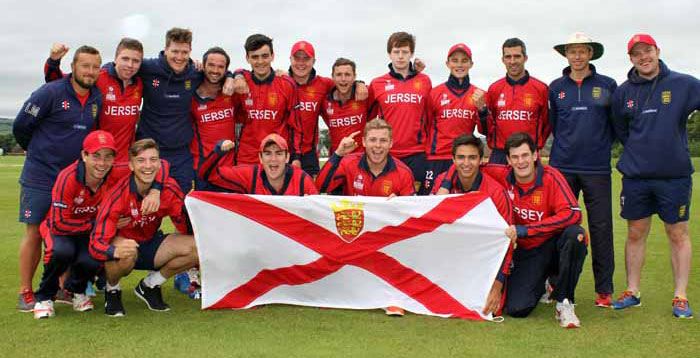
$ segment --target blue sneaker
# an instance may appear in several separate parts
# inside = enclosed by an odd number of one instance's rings
[[[632,291],[624,291],[622,295],[617,301],[612,302],[612,307],[617,310],[626,308],[633,307],[641,306],[641,301],[639,296],[639,292],[636,296]]]
[[[185,294],[189,294],[189,292],[190,282],[189,277],[186,272],[184,273],[180,273],[175,275],[174,281],[174,285],[175,289]]]
[[[693,316],[691,308],[690,308],[688,300],[686,299],[676,297],[672,303],[673,309],[673,313],[674,317],[691,319]]]
[[[94,297],[96,296],[96,292],[92,283],[88,281],[86,288],[85,294],[90,297]]]

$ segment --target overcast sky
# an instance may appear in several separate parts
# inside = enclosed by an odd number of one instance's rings
[[[572,32],[583,31],[605,46],[605,55],[594,63],[599,71],[622,83],[630,66],[625,45],[633,33],[651,33],[660,45],[662,59],[674,70],[700,76],[700,33],[697,29],[700,12],[697,2],[689,0],[669,1],[548,1],[445,1],[435,0],[373,1],[353,0],[340,2],[326,1],[191,1],[68,1],[46,2],[2,0],[0,43],[3,54],[0,58],[0,116],[14,117],[26,98],[44,82],[42,68],[52,42],[65,42],[73,49],[83,44],[93,45],[103,53],[103,62],[112,61],[116,45],[122,36],[138,37],[144,44],[146,57],[155,57],[164,46],[164,34],[171,26],[185,27],[194,31],[193,56],[199,58],[206,49],[215,45],[222,46],[232,57],[231,68],[246,67],[243,43],[248,35],[260,32],[273,38],[276,57],[273,67],[286,69],[289,65],[289,52],[294,41],[305,39],[316,47],[316,67],[319,74],[329,76],[332,62],[340,56],[355,60],[358,65],[358,77],[368,82],[387,71],[386,40],[392,32],[405,30],[417,37],[416,55],[427,63],[426,71],[435,85],[444,82],[448,75],[445,63],[447,49],[455,43],[464,42],[472,49],[475,64],[470,73],[472,83],[483,88],[504,75],[505,71],[500,60],[502,42],[508,37],[518,37],[526,42],[529,58],[526,67],[532,76],[548,83],[560,75],[567,62],[551,48],[564,41]],[[64,72],[70,71],[66,60]]]

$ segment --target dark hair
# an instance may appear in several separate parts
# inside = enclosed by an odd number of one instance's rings
[[[86,53],[84,54],[96,55],[100,55],[99,51],[94,47],[87,45],[83,45],[76,49],[73,59],[73,63],[76,63],[79,56],[81,54]]]
[[[272,39],[262,34],[255,34],[249,36],[246,40],[244,47],[246,52],[246,56],[249,52],[255,51],[261,48],[266,45],[268,45],[270,49],[271,54],[274,54]]]
[[[211,54],[219,54],[224,56],[226,60],[226,67],[227,69],[230,63],[230,58],[223,48],[216,46],[211,48],[210,48],[204,53],[203,58],[203,65],[206,65],[208,57]]]
[[[116,49],[115,56],[115,58],[118,57],[118,53],[123,49],[127,49],[132,50],[139,52],[143,55],[143,47],[142,43],[138,40],[131,38],[126,37],[121,39]]]
[[[453,140],[452,151],[453,158],[456,154],[457,149],[461,146],[468,145],[474,146],[478,149],[479,157],[482,158],[484,154],[484,145],[482,141],[473,134],[469,133],[464,134],[460,135]]]
[[[526,46],[524,42],[518,38],[510,38],[506,40],[505,41],[502,46],[502,55],[504,52],[505,47],[509,48],[516,47],[521,47],[523,56],[527,56],[526,50]]]
[[[340,58],[336,59],[335,63],[332,66],[332,74],[333,74],[336,67],[348,65],[351,66],[354,75],[356,72],[356,65],[354,61],[344,58]]]
[[[129,148],[129,160],[135,157],[142,152],[149,149],[155,149],[160,154],[159,147],[153,139],[149,138],[145,138],[137,141],[132,144]]]
[[[392,48],[398,47],[409,46],[411,53],[415,53],[415,37],[407,32],[396,32],[392,34],[389,38],[387,42],[387,53],[391,53]]]
[[[167,31],[166,36],[166,48],[173,42],[182,43],[186,43],[191,46],[192,38],[192,34],[191,30],[187,29],[180,28],[174,27]]]
[[[528,133],[524,132],[513,133],[506,141],[505,144],[505,151],[509,156],[510,152],[510,149],[519,147],[524,144],[527,144],[531,152],[535,153],[537,148],[533,139]]]

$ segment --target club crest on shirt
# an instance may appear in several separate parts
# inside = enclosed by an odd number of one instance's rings
[[[421,90],[422,86],[422,82],[418,81],[415,81],[413,86],[415,90]]]
[[[663,104],[669,104],[671,101],[671,91],[663,91],[661,94]]]
[[[684,218],[686,214],[686,205],[681,205],[679,209],[679,218]]]
[[[185,90],[190,90],[191,88],[191,80],[185,80],[184,84]]]
[[[364,224],[364,218],[363,203],[358,203],[345,200],[341,200],[339,204],[331,203],[330,205],[334,213],[335,222],[337,231],[342,240],[348,243],[350,243],[357,239],[363,228]]]
[[[334,111],[332,107],[332,103],[329,102],[327,107],[326,110],[327,114],[329,115],[333,115],[334,113]]]
[[[626,107],[630,109],[632,109],[634,106],[634,100],[631,99],[626,102]]]
[[[357,190],[363,190],[364,186],[364,179],[362,174],[358,174],[353,183],[353,187]]]
[[[392,191],[392,181],[388,180],[383,180],[382,185],[382,191],[384,195],[390,195]]]
[[[273,92],[268,94],[268,105],[271,106],[276,106],[278,101],[276,93]]]
[[[252,107],[253,105],[253,100],[250,94],[249,94],[246,100],[245,101],[245,106]]]
[[[97,117],[98,112],[98,108],[97,104],[93,103],[91,106],[92,115],[93,119],[96,119]]]
[[[157,87],[159,86],[159,80],[157,79],[153,79],[152,83],[152,87],[156,88]]]
[[[542,192],[540,191],[536,191],[532,194],[531,199],[532,203],[535,205],[540,205],[542,202]]]
[[[85,190],[81,190],[78,196],[73,199],[75,200],[73,200],[75,204],[80,204],[84,202],[84,197],[83,199],[84,191]]]
[[[139,91],[135,91],[133,94],[133,98],[136,99],[140,99],[141,96]]]
[[[66,100],[62,101],[62,108],[65,110],[69,110],[70,108],[70,102]]]
[[[524,97],[523,102],[526,107],[532,107],[534,102],[534,100],[532,94],[525,94]]]
[[[198,111],[202,111],[207,109],[207,104],[199,104],[198,108],[197,109]]]
[[[359,109],[359,105],[358,103],[353,101],[351,104],[351,109],[355,111]]]
[[[596,87],[598,86],[594,87],[593,86],[592,93],[592,97],[595,99],[599,99],[601,96],[602,91],[601,87]]]
[[[560,91],[558,95],[558,99],[560,99],[560,100],[565,98],[566,97],[566,93],[564,91]]]

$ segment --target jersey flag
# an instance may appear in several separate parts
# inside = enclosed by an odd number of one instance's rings
[[[488,196],[482,193],[421,197],[394,197],[307,196],[303,197],[247,195],[206,192],[192,192],[185,200],[193,226],[200,259],[202,281],[202,308],[230,308],[239,309],[273,303],[348,309],[368,309],[397,306],[418,314],[479,320],[493,318],[480,313],[508,248],[508,240],[504,233],[507,225]]]

